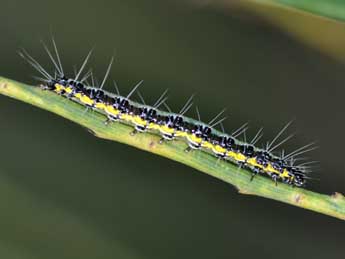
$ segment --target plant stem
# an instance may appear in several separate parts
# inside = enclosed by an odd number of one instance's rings
[[[120,142],[144,150],[160,155],[184,164],[231,184],[237,188],[239,193],[259,196],[279,201],[310,210],[345,220],[345,197],[339,193],[328,195],[318,193],[280,183],[276,186],[272,180],[266,177],[260,176],[256,176],[254,180],[250,182],[251,172],[237,167],[237,166],[225,161],[219,160],[215,157],[203,151],[196,151],[190,152],[187,156],[185,151],[186,145],[183,141],[179,140],[159,144],[160,136],[150,133],[138,133],[133,136],[129,133],[134,129],[130,126],[116,122],[109,125],[105,125],[105,116],[100,113],[94,112],[88,112],[86,117],[85,108],[81,105],[48,91],[43,91],[38,87],[26,85],[6,78],[0,77],[0,93],[7,96],[14,98],[52,112],[70,120],[87,128],[97,137]]]

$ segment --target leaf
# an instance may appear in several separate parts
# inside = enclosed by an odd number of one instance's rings
[[[304,11],[321,16],[339,20],[345,21],[345,1],[341,0],[258,0],[257,2],[277,3],[283,6],[295,8]]]
[[[187,155],[185,151],[187,144],[181,140],[171,141],[163,144],[159,144],[160,136],[151,133],[129,134],[134,130],[131,126],[116,122],[106,126],[104,122],[106,118],[103,114],[96,112],[89,112],[85,115],[85,107],[51,92],[42,90],[41,88],[27,85],[4,78],[0,76],[0,93],[7,96],[14,98],[52,112],[76,123],[86,128],[97,137],[119,142],[159,155],[189,166],[209,175],[231,184],[239,190],[239,193],[259,196],[279,201],[303,208],[311,210],[345,220],[345,198],[340,193],[331,196],[317,193],[300,188],[290,186],[282,183],[275,185],[271,179],[262,176],[258,176],[251,182],[251,172],[225,161],[219,160],[214,156],[202,151],[194,151]]]
[[[330,57],[341,61],[345,61],[345,1],[339,0],[249,0],[233,1],[227,0],[220,0],[211,3],[222,8],[225,7],[231,10],[238,8],[242,10],[248,11],[284,31],[291,36],[304,43],[312,48],[322,52]]]

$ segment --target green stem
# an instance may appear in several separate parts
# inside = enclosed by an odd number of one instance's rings
[[[85,117],[83,106],[66,99],[51,92],[42,90],[38,87],[30,86],[0,77],[0,93],[7,96],[29,103],[33,105],[57,114],[83,126],[87,128],[96,136],[102,138],[120,142],[160,155],[187,165],[196,169],[233,185],[243,194],[249,194],[269,198],[303,208],[345,220],[345,197],[339,193],[331,195],[326,195],[317,193],[300,188],[294,187],[281,183],[276,186],[272,180],[262,176],[258,176],[252,181],[250,181],[251,173],[244,169],[239,169],[237,166],[225,161],[218,161],[218,159],[211,155],[201,151],[194,151],[186,155],[185,151],[186,145],[183,141],[177,140],[159,144],[160,136],[149,133],[141,133],[133,136],[129,133],[134,129],[127,125],[119,123],[113,123],[109,125],[105,125],[105,116],[96,112],[90,112]]]

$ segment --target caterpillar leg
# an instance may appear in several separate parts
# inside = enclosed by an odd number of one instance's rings
[[[272,174],[271,177],[271,179],[275,182],[275,186],[279,185],[278,184],[278,177],[280,177],[276,174]]]
[[[192,149],[189,145],[184,151],[187,153],[189,153]]]
[[[260,173],[260,169],[256,167],[253,169],[253,172],[251,176],[250,181],[253,181],[254,177],[258,174]]]
[[[174,139],[175,138],[174,134],[163,134],[161,140],[160,138],[159,144],[162,144],[166,141],[170,141]]]
[[[85,115],[90,109],[90,107],[86,106],[85,111],[84,109],[83,115]]]
[[[134,129],[131,133],[130,131],[130,135],[133,136],[137,134],[138,133],[137,129]]]
[[[107,118],[104,122],[104,123],[107,127],[112,121],[108,116]]]

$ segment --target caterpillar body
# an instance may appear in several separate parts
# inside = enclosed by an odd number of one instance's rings
[[[312,143],[304,146],[287,155],[276,155],[271,151],[291,137],[286,138],[278,144],[273,145],[289,125],[289,122],[265,148],[260,148],[254,145],[261,136],[261,130],[257,133],[251,142],[240,141],[237,137],[246,130],[245,124],[232,134],[228,134],[219,131],[214,128],[216,124],[220,124],[221,120],[214,124],[215,118],[209,123],[204,123],[199,120],[192,119],[184,115],[192,105],[190,98],[178,114],[170,111],[164,111],[158,108],[166,102],[165,92],[157,101],[155,105],[151,106],[133,101],[130,98],[142,82],[138,83],[127,96],[111,93],[102,89],[108,76],[113,59],[111,61],[101,85],[97,88],[93,82],[90,86],[85,83],[88,77],[92,76],[91,72],[86,73],[82,79],[79,78],[91,54],[88,54],[74,79],[65,76],[54,39],[52,41],[55,52],[55,58],[44,43],[44,47],[55,67],[54,77],[50,74],[31,56],[24,50],[18,53],[43,76],[41,80],[43,89],[53,92],[80,104],[103,114],[107,117],[105,123],[115,122],[130,125],[134,128],[132,134],[141,133],[148,131],[161,136],[160,144],[179,138],[188,144],[186,151],[196,149],[204,151],[251,171],[253,177],[258,174],[269,176],[277,185],[278,181],[294,186],[301,187],[305,185],[310,162],[295,165],[297,156],[315,148]]]

